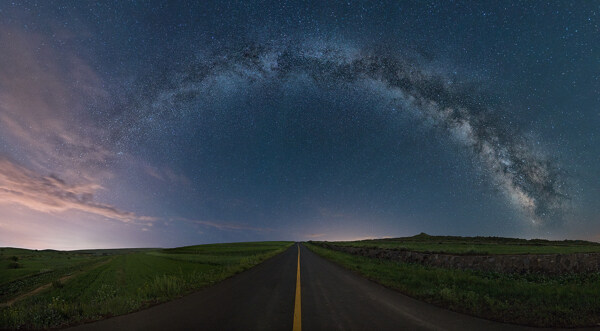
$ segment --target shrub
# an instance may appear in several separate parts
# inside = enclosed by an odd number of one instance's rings
[[[21,267],[19,263],[17,262],[11,262],[10,264],[9,262],[8,268],[11,269],[16,269]]]
[[[59,289],[64,287],[64,285],[59,279],[52,281],[52,287]]]

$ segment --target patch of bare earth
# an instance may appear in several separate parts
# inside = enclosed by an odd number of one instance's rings
[[[49,289],[52,285],[52,283],[48,283],[37,288],[29,292],[20,295],[4,303],[0,303],[0,307],[7,307],[12,305],[17,302],[29,297],[40,293],[45,290]],[[62,277],[58,279],[59,282],[64,284],[69,280],[78,275],[86,271],[92,270],[106,264],[112,260],[112,258],[105,261],[99,263],[86,270],[82,270],[78,272],[68,275]]]

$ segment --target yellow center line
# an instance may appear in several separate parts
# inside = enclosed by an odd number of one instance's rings
[[[298,243],[298,250],[297,273],[297,277],[296,286],[295,301],[294,316],[293,327],[293,331],[301,331],[301,294],[300,271],[300,249]]]

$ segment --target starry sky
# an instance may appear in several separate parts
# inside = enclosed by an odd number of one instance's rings
[[[414,235],[421,232],[444,235],[475,235],[600,240],[600,5],[593,1],[206,1],[197,3],[166,1],[0,1],[0,246],[65,249],[127,247],[166,247],[219,242],[270,240],[343,240]]]

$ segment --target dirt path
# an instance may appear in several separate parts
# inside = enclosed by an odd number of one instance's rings
[[[43,291],[48,289],[52,286],[52,282],[41,286],[29,292],[20,295],[6,302],[0,304],[0,308],[10,306],[19,301],[42,292]],[[110,262],[114,258],[110,258],[105,261],[103,261],[92,266],[88,269],[82,270],[62,277],[57,280],[63,284],[74,277],[83,273],[83,272],[92,270],[106,264]]]

